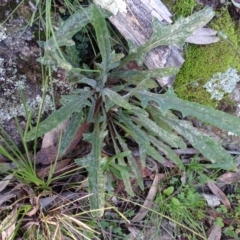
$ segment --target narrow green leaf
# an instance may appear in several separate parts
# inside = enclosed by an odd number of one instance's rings
[[[65,133],[63,136],[60,147],[60,156],[63,156],[66,151],[70,145],[74,138],[78,129],[82,123],[84,119],[83,117],[83,113],[81,112],[76,112],[72,114],[70,123],[69,123]]]
[[[146,109],[150,114],[152,119],[156,124],[162,128],[167,132],[169,133],[169,137],[170,136],[174,135],[176,138],[176,133],[174,131],[171,126],[169,126],[166,122],[162,121],[159,117],[159,111],[162,112],[159,109],[150,105],[148,105]],[[184,149],[186,148],[186,144],[182,137],[178,135],[178,139],[179,139],[177,148],[180,148]],[[160,115],[161,117],[161,114]]]
[[[96,80],[84,77],[80,79],[79,79],[78,83],[84,83],[90,86],[95,89],[97,87],[97,83]]]
[[[148,118],[149,116],[148,112],[146,111],[142,108],[135,105],[133,105],[134,103],[131,105],[133,107],[126,112],[134,114],[136,114],[134,115],[139,117],[139,118],[143,117]]]
[[[159,162],[159,163],[163,163],[165,162],[163,158],[158,151],[155,151],[157,150],[153,147],[149,145],[148,146],[144,146],[145,148],[146,153],[155,160]]]
[[[126,190],[129,195],[133,197],[134,196],[136,195],[134,193],[131,185],[131,181],[130,174],[127,172],[123,171],[119,172],[121,173],[121,179],[122,179]],[[124,158],[121,157],[118,157],[118,164],[121,164],[123,166],[127,166],[126,162],[125,162]],[[120,156],[119,154],[121,153],[121,152],[115,141],[113,141],[115,152]],[[118,138],[118,135],[116,131],[115,132],[115,133]],[[126,148],[124,151],[129,149]],[[120,141],[122,140],[120,139],[119,139]],[[116,161],[115,164],[117,164]]]
[[[239,129],[240,122],[239,118],[212,108],[207,106],[201,105],[197,103],[185,101],[186,100],[179,99],[173,91],[173,89],[169,89],[165,94],[157,94],[146,91],[138,91],[143,107],[145,108],[150,101],[156,102],[159,106],[158,110],[165,114],[171,109],[177,110],[182,112],[183,116],[194,116],[206,123],[209,123],[218,127],[221,129],[232,132],[240,136],[240,127]]]
[[[153,136],[149,136],[149,138],[152,144],[161,152],[177,166],[178,166],[182,171],[184,167],[182,161],[178,156],[169,146],[165,145],[165,144],[154,137]]]
[[[123,59],[120,66],[124,65],[129,62],[133,60],[137,60],[138,64],[141,66],[146,54],[153,49],[159,46],[168,45],[176,45],[182,47],[185,42],[186,38],[192,34],[192,32],[207,24],[213,17],[214,15],[213,9],[208,7],[204,9],[193,14],[189,17],[180,19],[172,25],[165,25],[161,23],[156,19],[154,19],[153,24],[153,33],[151,37],[143,46],[137,47],[130,43],[130,55]]]
[[[87,169],[88,171],[89,194],[93,194],[90,197],[90,204],[91,210],[99,210],[91,213],[95,217],[100,217],[103,215],[104,211],[105,198],[104,185],[103,175],[104,167],[106,164],[106,159],[101,157],[101,152],[103,145],[103,140],[108,133],[105,131],[100,131],[99,123],[96,119],[94,126],[94,131],[89,134],[84,134],[84,140],[88,141],[92,143],[92,149],[90,153],[86,157],[82,158],[75,159],[75,162],[79,165],[88,165]]]
[[[174,148],[178,148],[179,144],[179,141],[181,141],[181,137],[180,139],[176,134],[170,133],[164,129],[159,126],[154,122],[148,118],[141,116],[141,118],[133,117],[131,117],[136,123],[142,126],[149,131],[153,133],[163,140],[165,142]]]
[[[139,82],[143,80],[144,79],[149,79],[159,77],[171,76],[175,75],[179,72],[179,68],[175,67],[169,67],[165,68],[161,68],[148,70],[141,71],[135,70],[122,71],[116,72],[111,73],[110,76],[113,77],[121,78],[129,82]]]
[[[130,135],[131,135],[138,144],[139,146],[139,152],[142,166],[145,167],[146,163],[146,151],[150,144],[149,138],[148,137],[146,133],[139,127],[132,122],[130,116],[127,117],[127,116],[120,111],[118,111],[119,119],[119,121],[125,125],[127,127],[123,130],[127,130]]]
[[[91,102],[91,103],[90,107],[88,111],[87,122],[89,123],[93,121],[94,115],[95,110],[96,102],[95,98],[91,96],[90,98]]]
[[[135,159],[131,153],[127,156],[128,163],[130,166],[132,171],[133,171],[135,178],[136,178],[140,188],[143,190],[144,190],[143,180],[142,177],[141,172],[137,163]],[[123,151],[127,151],[128,150],[128,146],[127,145],[123,140],[120,135],[116,133],[116,138],[117,136],[118,141],[121,146],[123,150]]]
[[[73,112],[77,112],[79,111],[85,106],[89,104],[88,100],[87,102],[88,95],[83,96],[79,96],[79,98],[74,100],[67,103],[61,108],[60,109],[53,112],[50,116],[40,123],[36,134],[36,127],[31,130],[28,132],[26,140],[28,141],[32,140],[36,137],[35,136],[39,137],[43,135],[59,125],[59,124],[63,122],[70,117]]]
[[[100,51],[102,60],[101,64],[98,64],[98,67],[99,66],[103,69],[104,75],[108,72],[110,63],[112,62],[115,56],[115,52],[111,52],[111,47],[110,38],[106,22],[100,10],[97,6],[93,4],[91,7],[92,13],[92,17],[94,28],[96,33],[97,41]],[[102,88],[104,86],[103,84]]]
[[[129,102],[121,96],[115,92],[108,88],[104,88],[103,90],[103,94],[104,94],[112,101],[117,105],[121,107],[126,109],[130,109],[132,108],[131,104],[127,103]]]

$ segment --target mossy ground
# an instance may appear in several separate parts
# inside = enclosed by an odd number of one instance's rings
[[[212,44],[203,46],[189,45],[185,57],[186,60],[184,64],[176,78],[174,85],[175,90],[178,96],[183,99],[196,102],[214,107],[218,106],[217,105],[217,101],[210,98],[210,94],[202,87],[215,73],[220,72],[225,72],[229,67],[236,68],[239,72],[240,68],[240,56],[237,50],[239,47],[238,30],[235,24],[232,20],[229,14],[227,9],[223,9],[220,11],[216,12],[216,16],[210,24],[210,27],[225,34],[227,37],[227,39],[222,39],[217,43]]]

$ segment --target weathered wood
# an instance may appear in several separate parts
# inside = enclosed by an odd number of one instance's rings
[[[123,13],[119,12],[115,15],[111,16],[109,19],[114,26],[118,29],[125,39],[130,40],[134,43],[139,46],[143,45],[152,35],[152,22],[155,17],[164,24],[168,24],[172,22],[171,19],[171,14],[163,3],[159,0],[125,0],[127,4],[127,13]],[[148,53],[144,61],[144,63],[148,69],[153,69],[167,67],[172,66],[179,67],[183,64],[184,60],[179,49],[175,46],[162,46],[155,49]],[[174,77],[165,77],[163,78],[157,78],[157,80],[161,86],[171,85],[173,83]]]

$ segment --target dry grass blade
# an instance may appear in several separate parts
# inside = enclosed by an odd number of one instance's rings
[[[142,220],[147,214],[153,203],[153,201],[156,195],[158,188],[158,184],[160,180],[160,175],[158,174],[156,174],[151,187],[145,200],[143,205],[140,209],[139,211],[131,221],[132,222],[138,222]]]
[[[240,169],[236,172],[228,172],[223,174],[217,179],[217,183],[219,183],[230,184],[235,183],[240,181]]]
[[[0,194],[0,206],[5,202],[10,200],[11,198],[16,197],[16,192],[12,193],[10,193]]]
[[[0,181],[0,192],[4,190],[7,185],[8,185],[13,176],[12,174],[9,175],[5,177],[5,178]]]
[[[72,165],[69,165],[72,160],[73,159],[64,159],[66,160],[59,161],[57,162],[55,167],[54,170],[53,176],[62,174],[63,172],[68,171],[71,166]],[[48,166],[43,168],[37,172],[38,177],[41,179],[43,179],[43,178],[48,176],[52,167],[51,165]]]
[[[15,229],[17,218],[17,208],[16,206],[8,216],[1,222],[0,227],[1,239],[4,240],[8,240],[12,239]]]

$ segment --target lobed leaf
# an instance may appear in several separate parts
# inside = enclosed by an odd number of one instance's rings
[[[240,136],[240,130],[239,126],[240,122],[239,118],[212,108],[207,106],[201,105],[197,103],[185,101],[186,100],[179,99],[173,91],[173,89],[169,89],[165,94],[158,94],[145,91],[138,91],[138,94],[141,100],[142,105],[145,109],[150,100],[151,101],[159,105],[158,111],[159,109],[164,115],[171,109],[181,111],[184,117],[187,116],[194,116],[198,118],[202,121],[216,126],[224,130],[232,132]]]
[[[102,92],[113,102],[117,105],[125,109],[130,109],[132,108],[131,104],[127,103],[129,102],[117,93],[108,88],[104,88]]]
[[[129,172],[129,171],[124,170],[126,171],[120,171],[122,181],[123,181],[125,188],[127,192],[130,196],[134,197],[135,195],[132,188],[131,183],[131,177],[132,177]],[[127,167],[127,165],[123,157],[120,156],[116,159],[118,159],[118,163],[114,163],[117,164],[115,165],[120,164],[121,167]],[[121,152],[115,141],[113,142],[115,151],[118,156],[120,152]],[[117,133],[118,132],[115,132],[119,142],[121,139]],[[129,149],[125,148],[126,149],[122,151],[128,150]]]
[[[149,131],[153,133],[163,140],[164,142],[168,143],[171,147],[176,148],[178,148],[179,144],[179,143],[182,139],[177,136],[176,134],[170,133],[164,129],[159,126],[154,122],[148,118],[141,116],[141,118],[133,117],[131,117],[136,123],[142,126]],[[149,136],[151,136],[150,133]]]
[[[209,166],[213,168],[216,163],[216,166],[222,169],[229,170],[237,170],[236,165],[234,162],[233,157],[229,154],[227,152],[222,146],[207,135],[197,130],[195,127],[191,126],[190,122],[171,118],[171,117],[166,116],[162,116],[162,120],[166,122],[172,126],[176,131],[187,139],[193,146],[195,148],[201,153],[202,153],[204,157],[205,157],[213,163]]]
[[[90,153],[86,156],[82,158],[75,159],[75,162],[79,165],[88,165],[87,167],[88,173],[89,193],[93,195],[90,196],[90,204],[91,210],[98,210],[91,213],[95,217],[100,217],[103,215],[104,211],[105,198],[104,185],[103,173],[106,160],[105,158],[102,158],[101,153],[103,145],[103,140],[108,133],[105,131],[100,131],[99,121],[95,121],[94,125],[94,129],[92,133],[84,134],[84,140],[88,141],[92,143],[92,149]]]
[[[160,68],[148,70],[141,71],[135,70],[122,71],[114,72],[110,74],[110,77],[114,77],[121,78],[129,82],[140,82],[141,80],[155,78],[160,77],[171,76],[175,75],[179,72],[179,68],[175,67],[167,67],[165,68]]]
[[[137,64],[141,66],[146,54],[153,49],[159,46],[168,45],[176,45],[181,48],[185,42],[186,38],[190,36],[192,32],[207,24],[214,16],[213,8],[207,7],[202,10],[197,12],[186,18],[182,18],[172,25],[165,25],[161,23],[156,19],[154,19],[153,24],[153,33],[150,39],[143,45],[139,47],[134,46],[133,43],[129,44],[130,50],[130,54],[126,58],[122,60],[121,65],[122,66],[131,61],[135,60],[139,63]]]

